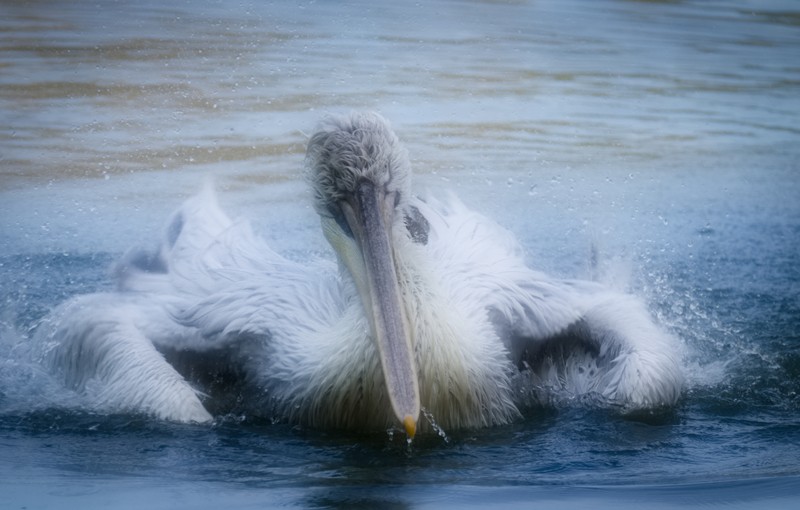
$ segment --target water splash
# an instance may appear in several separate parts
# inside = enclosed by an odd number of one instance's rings
[[[0,416],[23,415],[34,412],[52,409],[82,409],[88,406],[86,400],[76,393],[68,389],[42,365],[38,361],[37,355],[31,348],[30,337],[31,327],[21,327],[16,324],[17,320],[4,318],[0,323]]]
[[[438,424],[434,418],[432,413],[423,407],[421,411],[423,415],[431,427],[444,442],[446,444],[450,444],[450,439],[447,435],[443,428]]]

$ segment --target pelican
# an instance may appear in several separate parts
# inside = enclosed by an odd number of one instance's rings
[[[42,362],[99,410],[136,412],[181,422],[207,422],[224,409],[238,406],[271,418],[308,427],[368,431],[403,428],[410,439],[436,422],[444,430],[497,426],[519,419],[526,407],[542,403],[561,392],[629,410],[675,405],[681,393],[682,379],[676,340],[656,325],[640,300],[590,281],[556,279],[526,266],[520,246],[510,233],[451,196],[445,199],[412,196],[409,158],[387,121],[376,113],[357,113],[323,120],[307,146],[306,171],[324,235],[337,255],[337,261],[296,262],[277,254],[242,220],[233,221],[221,210],[209,186],[173,214],[155,251],[132,249],[115,266],[116,291],[76,297],[57,308],[42,322],[36,334]]]

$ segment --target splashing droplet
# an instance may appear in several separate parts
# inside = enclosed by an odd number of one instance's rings
[[[427,409],[423,408],[422,407],[421,411],[423,415],[428,422],[431,426],[434,431],[441,437],[446,444],[449,444],[450,440],[446,433],[442,427],[438,425],[433,416]]]

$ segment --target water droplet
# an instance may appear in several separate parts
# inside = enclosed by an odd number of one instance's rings
[[[447,444],[449,444],[450,440],[443,428],[438,425],[435,420],[432,414],[426,409],[422,407],[421,411],[423,415],[429,423],[433,429],[443,440]]]

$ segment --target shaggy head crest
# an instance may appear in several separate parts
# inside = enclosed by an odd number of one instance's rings
[[[410,189],[410,167],[407,154],[386,120],[377,113],[352,113],[341,117],[328,117],[322,122],[309,142],[306,157],[306,164],[315,195],[315,208],[322,214],[335,204],[354,192],[358,183],[366,178],[389,193],[396,193],[399,198],[398,204],[404,204]]]

